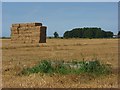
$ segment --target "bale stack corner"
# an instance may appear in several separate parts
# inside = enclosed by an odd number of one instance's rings
[[[46,31],[47,27],[46,26],[42,26],[42,23],[22,23],[18,24],[12,24],[11,31],[11,40],[12,42],[21,43],[46,43]]]

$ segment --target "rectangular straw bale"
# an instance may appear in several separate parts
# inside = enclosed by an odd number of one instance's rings
[[[42,23],[38,23],[34,22],[36,23],[27,23],[27,25],[32,27],[35,26],[42,26]]]
[[[34,36],[39,37],[40,37],[40,33],[34,33]]]
[[[25,30],[25,27],[21,27],[19,28],[17,29],[19,30]]]
[[[21,30],[25,30],[26,29],[25,25],[24,27],[21,27]]]
[[[10,33],[17,33],[18,31],[19,30],[15,30]]]
[[[30,26],[28,26],[28,30],[31,30],[33,28]]]
[[[35,30],[40,30],[40,27],[42,26],[35,26]]]
[[[34,37],[31,39],[35,40],[39,40],[41,38],[37,37]]]
[[[23,34],[24,32],[21,30],[19,30],[19,34]]]
[[[33,32],[38,33],[40,33],[41,30],[39,29],[37,29]]]
[[[11,27],[11,31],[18,30],[18,27]]]
[[[20,27],[27,27],[27,23],[20,23]]]
[[[12,24],[12,27],[20,27],[20,24]]]
[[[38,31],[36,30],[32,33],[36,34],[40,34],[41,33],[39,29]]]

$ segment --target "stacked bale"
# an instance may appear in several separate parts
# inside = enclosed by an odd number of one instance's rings
[[[12,42],[27,43],[46,43],[46,31],[47,27],[46,26],[42,26],[42,23],[23,23],[19,24],[12,24],[11,31],[11,40]]]

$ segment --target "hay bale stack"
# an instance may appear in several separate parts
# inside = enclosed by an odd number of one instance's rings
[[[47,27],[46,26],[42,26],[42,23],[22,23],[18,24],[12,24],[11,31],[11,40],[12,42],[23,43],[46,43],[46,31]]]

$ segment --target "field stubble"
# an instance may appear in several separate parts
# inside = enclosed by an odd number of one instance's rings
[[[23,68],[35,66],[40,60],[62,60],[67,61],[78,60],[80,61],[84,59],[85,60],[93,60],[97,58],[100,62],[110,64],[115,70],[118,66],[118,39],[47,39],[47,43],[43,44],[16,44],[12,44],[9,39],[5,39],[7,40],[2,40],[2,61],[3,69],[2,73],[3,83],[3,87],[33,87],[40,87],[65,88],[71,87],[74,88],[91,88],[98,88],[105,87],[103,88],[109,87],[107,88],[113,87],[113,88],[118,86],[117,81],[117,73],[114,73],[110,75],[98,77],[99,78],[92,78],[83,74],[84,75],[61,75],[57,74],[50,76],[52,75],[43,74],[39,73],[35,74],[32,74],[28,76],[18,76],[18,73],[22,71],[24,69]]]

